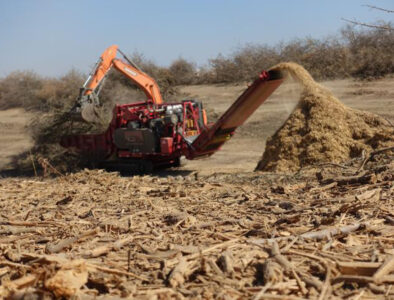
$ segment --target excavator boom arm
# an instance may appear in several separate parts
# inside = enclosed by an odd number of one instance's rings
[[[118,46],[112,45],[105,50],[100,57],[93,70],[86,81],[83,87],[84,91],[83,95],[88,95],[95,91],[95,90],[100,84],[107,74],[111,68],[114,60],[116,56],[118,50]]]
[[[163,102],[160,92],[159,86],[157,84],[154,79],[150,77],[145,73],[119,59],[113,59],[113,66],[120,72],[128,78],[137,84],[144,92],[146,96],[150,99],[156,104],[162,104]]]
[[[84,85],[84,95],[88,95],[94,92],[102,82],[105,77],[113,66],[114,67],[125,76],[131,80],[141,88],[148,98],[157,104],[161,104],[163,101],[161,96],[159,87],[153,78],[143,72],[135,66],[124,62],[116,57],[118,51],[120,52],[117,45],[112,45],[105,50],[100,57],[100,58],[93,71]]]

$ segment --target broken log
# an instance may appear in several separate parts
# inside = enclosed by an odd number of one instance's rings
[[[133,237],[126,237],[128,238],[120,239],[111,244],[101,246],[85,252],[82,256],[85,258],[93,258],[105,255],[111,251],[112,250],[118,250],[133,240]]]
[[[171,272],[168,278],[168,282],[171,287],[174,288],[178,287],[178,286],[183,284],[185,281],[185,275],[189,268],[189,265],[185,257],[179,258],[179,262]]]
[[[390,255],[392,256],[387,257],[383,264],[380,267],[373,276],[375,283],[380,283],[383,277],[394,271],[394,255]]]
[[[324,229],[323,230],[304,233],[298,236],[291,235],[291,236],[266,239],[255,239],[247,240],[251,243],[259,245],[268,243],[272,243],[274,241],[293,239],[296,237],[303,239],[313,239],[320,240],[341,234],[347,234],[355,231],[362,228],[365,224],[356,223],[356,224],[349,225],[341,227],[336,227]]]
[[[372,276],[381,265],[381,263],[369,262],[337,262],[337,266],[340,272],[344,275],[353,275]]]
[[[323,179],[319,182],[324,185],[329,184],[336,182],[338,186],[344,185],[357,184],[371,184],[376,183],[377,178],[375,174],[373,173],[368,173],[364,172],[360,174],[352,176],[342,176],[331,178]]]
[[[65,239],[57,243],[48,243],[45,248],[45,252],[48,254],[57,253],[61,252],[64,249],[69,247],[74,243],[83,238],[93,235],[97,234],[99,232],[98,229],[94,229],[81,234],[77,236]]]

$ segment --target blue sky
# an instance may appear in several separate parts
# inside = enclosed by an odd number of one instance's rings
[[[32,70],[46,76],[59,76],[74,68],[86,73],[104,49],[112,44],[117,44],[126,53],[137,51],[161,65],[168,65],[175,59],[181,56],[204,65],[209,58],[213,58],[219,53],[226,55],[246,43],[261,43],[273,45],[279,42],[307,36],[317,38],[335,34],[344,24],[340,17],[371,22],[381,19],[390,20],[391,15],[362,6],[368,4],[394,9],[394,0],[266,0],[194,0],[146,0],[142,1],[110,0],[0,0],[0,76],[4,76],[15,70]]]

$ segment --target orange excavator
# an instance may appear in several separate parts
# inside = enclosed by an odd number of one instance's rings
[[[114,45],[106,49],[102,55],[80,91],[80,95],[71,111],[72,113],[80,116],[87,122],[96,122],[99,116],[97,108],[101,105],[99,99],[99,94],[110,69],[114,68],[140,87],[148,98],[142,102],[119,105],[115,105],[113,112],[113,118],[106,131],[100,134],[91,134],[64,136],[61,140],[61,146],[70,148],[84,156],[102,165],[145,173],[150,171],[157,166],[177,166],[180,162],[180,158],[184,156],[188,159],[195,159],[209,156],[219,150],[222,145],[232,137],[237,127],[241,126],[254,111],[268,98],[283,81],[283,75],[277,71],[262,71],[258,77],[215,123],[208,123],[202,103],[194,100],[185,100],[174,103],[164,103],[159,88],[155,80],[146,74]],[[118,52],[123,56],[124,61],[116,57]]]

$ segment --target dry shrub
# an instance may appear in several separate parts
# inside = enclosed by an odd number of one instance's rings
[[[159,66],[151,60],[147,59],[140,53],[136,52],[131,56],[134,63],[135,63],[140,67],[142,71],[146,73],[150,76],[155,79],[160,88],[161,94],[165,100],[169,98],[177,93],[177,91],[174,86],[176,82],[174,77],[168,68],[166,68]]]
[[[145,94],[134,84],[127,78],[117,71],[111,70],[107,78],[104,86],[101,92],[99,97],[101,102],[106,104],[112,106],[116,104],[123,104],[146,100]]]
[[[194,84],[208,84],[215,83],[216,81],[216,75],[213,69],[210,67],[206,65],[205,65],[198,67],[196,70],[196,75],[194,80]]]
[[[327,38],[322,40],[307,38],[301,39],[294,40],[283,46],[280,50],[280,61],[292,61],[304,66],[308,70],[309,70],[313,77],[320,80],[325,79],[342,78],[348,76],[348,51],[336,38]]]
[[[196,73],[196,67],[194,63],[188,61],[183,58],[179,58],[173,62],[172,63],[169,68],[169,70],[174,78],[175,84],[180,85],[186,85],[195,83]]]
[[[341,78],[352,76],[358,78],[376,78],[394,73],[394,31],[379,29],[365,29],[357,30],[351,25],[342,30],[341,35],[319,39],[305,38],[297,39],[284,43],[280,43],[273,47],[265,45],[249,44],[244,46],[227,56],[220,55],[209,61],[212,75],[206,72],[200,76],[209,76],[206,78],[200,78],[198,82],[221,83],[226,83],[252,80],[262,70],[282,61],[293,61],[302,65],[318,80]]]
[[[252,81],[261,70],[266,69],[280,61],[279,55],[275,49],[267,46],[249,44],[235,51],[231,56],[227,58],[222,55],[218,55],[215,59],[210,59],[210,64],[213,70],[214,76],[214,83],[245,81]]]
[[[208,83],[228,83],[238,81],[242,79],[238,77],[237,72],[237,67],[235,63],[232,59],[233,58],[226,58],[221,54],[219,54],[216,58],[212,59],[209,60],[210,66],[212,70],[213,75],[211,80],[213,80]],[[200,80],[203,81],[205,80]]]
[[[352,26],[347,26],[342,31],[342,35],[350,54],[349,57],[349,73],[351,76],[364,79],[381,77],[390,74],[394,73],[394,30],[375,29],[365,30],[355,30]],[[381,25],[388,27],[392,27],[390,23]]]
[[[13,158],[13,164],[16,169],[22,172],[32,169],[30,152],[37,159],[47,159],[61,171],[65,171],[73,169],[78,165],[82,166],[81,162],[84,158],[75,155],[60,147],[59,142],[61,137],[69,133],[87,132],[97,130],[96,126],[80,123],[73,123],[68,113],[79,93],[79,89],[84,81],[84,76],[73,70],[59,78],[43,78],[32,72],[13,72],[5,78],[0,81],[0,109],[7,109],[13,107],[22,107],[27,110],[39,111],[31,121],[27,127],[27,129],[32,137],[34,144],[31,150]]]
[[[302,85],[303,89],[298,105],[279,130],[267,140],[266,149],[261,160],[256,168],[257,170],[286,172],[295,171],[302,167],[319,163],[328,162],[339,163],[361,155],[363,151],[370,152],[375,149],[394,145],[394,129],[385,119],[371,113],[351,109],[342,104],[328,89],[316,83],[308,72],[301,66],[294,63],[282,63],[272,68],[291,75]]]
[[[11,73],[6,77],[0,80],[0,109],[7,109],[17,107],[22,107],[26,109],[30,109],[40,104],[38,99],[36,93],[42,88],[43,82],[42,78],[33,72],[27,71],[17,71]]]
[[[209,61],[215,75],[214,82],[219,83],[243,81],[250,81],[254,79],[258,73],[282,61],[293,61],[303,65],[318,79],[322,79],[341,78],[347,76],[348,56],[348,51],[341,43],[334,39],[319,40],[306,38],[307,39],[297,39],[287,43],[280,44],[275,47],[270,47],[262,45],[257,45],[249,44],[239,49],[228,57],[224,57],[221,55]]]
[[[48,112],[48,111],[70,107],[75,100],[78,94],[79,88],[82,84],[83,80],[83,76],[74,70],[72,70],[64,76],[59,78],[43,78],[34,73],[28,71],[24,72],[17,71],[12,73],[0,81],[0,109],[6,109],[14,107],[22,107],[27,110],[36,110]]]
[[[46,79],[42,80],[42,85],[41,89],[36,92],[36,96],[39,100],[40,106],[39,110],[47,112],[66,109],[70,108],[74,103],[79,93],[79,89],[82,85],[84,80],[84,76],[80,73],[75,70],[72,70],[65,75],[59,78],[53,79]]]
[[[233,60],[235,64],[237,71],[235,75],[243,80],[247,81],[251,81],[255,79],[257,74],[263,70],[267,69],[281,60],[276,49],[272,47],[261,45],[257,45],[249,44],[242,48],[237,50],[234,54]]]
[[[31,161],[32,157],[36,163],[36,167],[40,170],[47,167],[40,162],[46,161],[53,167],[60,173],[71,172],[77,171],[90,166],[95,162],[92,158],[83,156],[69,149],[66,149],[60,146],[60,140],[63,136],[68,135],[88,133],[98,133],[106,130],[107,124],[90,124],[83,122],[77,122],[71,117],[69,113],[62,110],[53,110],[50,112],[37,115],[31,121],[28,127],[29,132],[33,140],[33,147],[28,151],[19,155],[14,157],[12,163],[14,168],[20,172],[32,172],[33,165]]]
[[[27,128],[33,140],[33,146],[30,151],[17,156],[13,158],[13,164],[15,168],[21,171],[30,171],[32,167],[30,153],[38,160],[46,159],[61,172],[77,170],[86,165],[87,159],[73,153],[66,149],[62,148],[59,144],[61,137],[68,134],[95,132],[106,130],[106,124],[95,125],[79,122],[75,122],[68,112],[78,96],[80,88],[85,78],[78,72],[72,70],[64,76],[59,78],[45,79],[39,78],[39,88],[35,89],[29,106],[22,106],[26,109],[38,111],[30,122]]]

